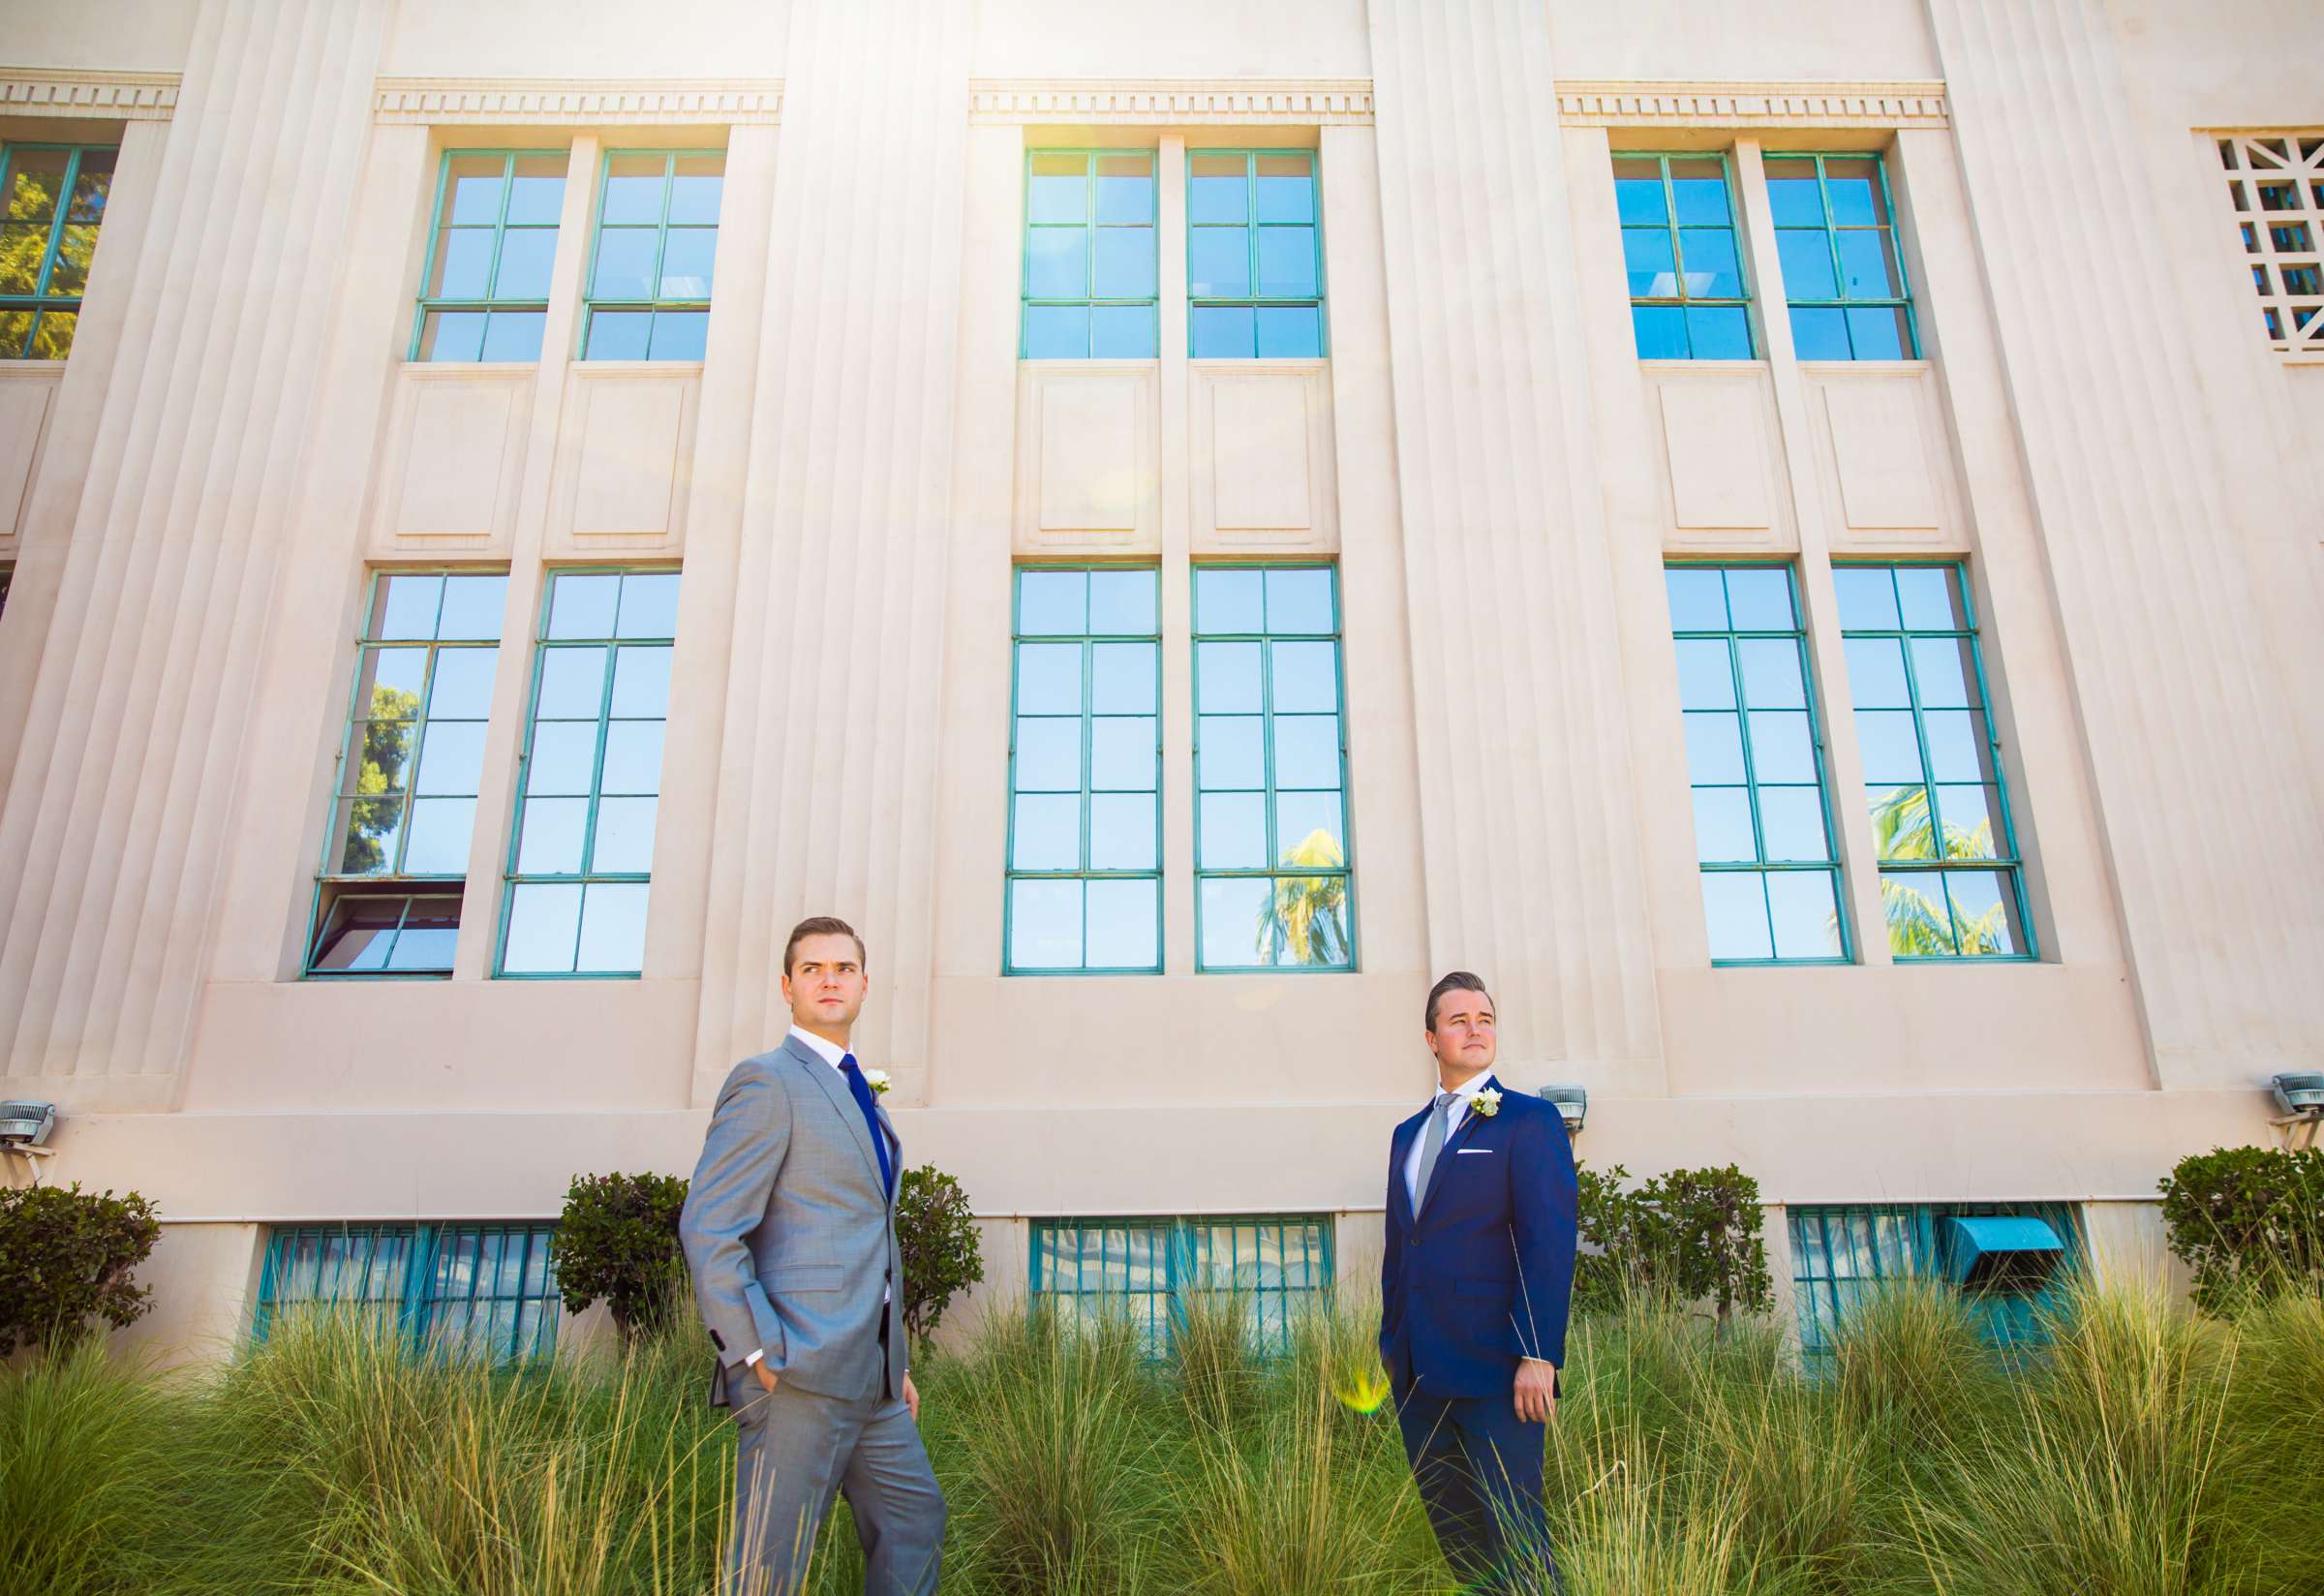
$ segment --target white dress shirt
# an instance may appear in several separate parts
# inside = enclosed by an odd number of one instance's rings
[[[843,1062],[850,1055],[848,1050],[794,1024],[789,1029],[788,1035],[801,1041],[837,1071],[842,1071]],[[763,1358],[763,1349],[754,1349],[745,1358],[745,1366],[753,1366]],[[883,1304],[892,1300],[892,1291],[883,1292]]]
[[[1445,1111],[1449,1116],[1446,1133],[1447,1144],[1464,1121],[1477,1095],[1494,1085],[1492,1070],[1488,1069],[1479,1073],[1452,1090],[1456,1100]],[[1412,1205],[1417,1212],[1421,1203],[1420,1173],[1422,1157],[1428,1135],[1428,1123],[1423,1120],[1405,1159],[1404,1176]],[[1432,1099],[1429,1113],[1437,1112]]]

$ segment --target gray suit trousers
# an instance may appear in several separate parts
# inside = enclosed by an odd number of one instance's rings
[[[867,1561],[866,1596],[927,1596],[937,1589],[946,1508],[916,1427],[904,1403],[880,1392],[857,1400],[817,1395],[782,1382],[771,1395],[760,1387],[752,1370],[729,1372],[727,1387],[739,1432],[738,1493],[725,1596],[791,1596],[805,1581],[818,1530],[837,1492],[846,1496]]]

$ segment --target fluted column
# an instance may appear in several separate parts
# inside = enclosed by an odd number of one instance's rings
[[[104,417],[71,523],[65,564],[0,821],[0,1078],[42,1085],[76,1106],[164,1104],[170,1099],[204,968],[272,584],[287,540],[342,247],[371,121],[369,92],[392,0],[201,0],[147,228],[117,240],[135,251],[122,336],[75,353],[106,361]]]
[[[2293,694],[2311,693],[2320,669],[2316,563],[2272,561],[2262,546],[2299,516],[2282,483],[2230,475],[2220,434],[2270,404],[2244,351],[2211,350],[2190,329],[2215,323],[2182,294],[2234,290],[2230,279],[2181,286],[2149,214],[2155,177],[2146,171],[2107,18],[2097,0],[1928,0],[1980,250],[2128,947],[2162,1085],[2257,1085],[2270,1068],[2311,1067],[2324,1022],[2323,817],[2317,759]],[[2307,590],[2287,607],[2261,588],[2285,579]],[[2236,331],[2251,337],[2257,319],[2240,316]]]
[[[696,1098],[705,1097],[734,1059],[779,1039],[787,1022],[778,988],[786,931],[803,914],[838,913],[869,940],[873,992],[860,1042],[867,1059],[897,1070],[901,1100],[916,1095],[927,1048],[943,600],[947,559],[970,16],[969,0],[800,0],[793,13],[742,537],[731,676],[720,760],[696,1061]]]
[[[1504,1015],[1504,1057],[1521,1060],[1642,1061],[1660,1051],[1606,536],[1591,439],[1578,282],[1562,169],[1545,8],[1498,0],[1371,0],[1370,15],[1395,427],[1420,763],[1428,947],[1434,967],[1473,967],[1493,984]]]

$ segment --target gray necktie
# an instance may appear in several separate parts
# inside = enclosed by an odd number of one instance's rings
[[[1423,1140],[1413,1205],[1417,1213],[1428,1191],[1431,1176],[1448,1136],[1449,1107],[1457,1101],[1457,1094],[1447,1092],[1438,1095],[1432,1103],[1429,1121]]]

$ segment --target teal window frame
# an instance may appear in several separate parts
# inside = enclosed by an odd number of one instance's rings
[[[1736,188],[1730,161],[1725,151],[1677,152],[1616,150],[1611,154],[1616,183],[1637,180],[1622,175],[1624,162],[1655,162],[1662,188],[1661,222],[1634,221],[1617,186],[1617,213],[1624,252],[1626,282],[1631,273],[1630,252],[1633,235],[1664,235],[1672,263],[1673,294],[1630,293],[1634,345],[1640,359],[1756,360],[1759,352],[1751,310],[1751,281],[1740,229]],[[1724,231],[1734,262],[1738,291],[1734,295],[1693,294],[1688,291],[1685,233]],[[1717,162],[1727,215],[1723,224],[1681,220],[1679,198],[1671,171],[1672,162]],[[1698,330],[1706,337],[1715,323],[1695,312],[1735,311],[1744,329],[1741,353],[1696,353]],[[1649,353],[1639,311],[1673,311],[1685,346],[1681,353]]]
[[[1786,304],[1791,318],[1796,356],[1803,360],[1920,359],[1916,316],[1883,158],[1877,150],[1841,152],[1768,152],[1763,161],[1768,182],[1798,180],[1776,169],[1795,164],[1813,164],[1821,221],[1816,226],[1787,220],[1775,203],[1771,186],[1771,214],[1778,244],[1780,275],[1785,235],[1821,231],[1836,292],[1831,295],[1796,294],[1788,276],[1785,281]],[[1877,176],[1878,217],[1872,224],[1836,221],[1828,173],[1831,162],[1857,161],[1870,162]],[[1850,277],[1842,243],[1843,234],[1878,233],[1885,261],[1893,266],[1897,292],[1884,295],[1853,295],[1848,292]],[[1802,311],[1837,313],[1850,350],[1847,355],[1798,353]],[[1885,312],[1902,322],[1901,353],[1858,353],[1860,312]]]
[[[1349,973],[1359,968],[1358,918],[1353,863],[1354,816],[1348,771],[1346,677],[1339,572],[1335,562],[1281,561],[1261,565],[1197,564],[1193,568],[1191,650],[1195,707],[1196,833],[1195,853],[1197,970],[1204,973]],[[1337,780],[1335,787],[1282,787],[1278,781],[1278,720],[1313,720],[1317,711],[1280,712],[1273,678],[1278,645],[1328,643],[1332,651]],[[1262,607],[1260,630],[1208,629],[1203,590],[1207,574],[1242,572],[1258,576],[1263,607],[1272,603],[1269,574],[1306,570],[1323,570],[1329,579],[1331,629],[1275,629],[1271,614]],[[1269,883],[1270,957],[1244,963],[1211,963],[1208,957],[1207,921],[1210,912],[1211,883],[1258,879]],[[1335,959],[1286,959],[1285,893],[1295,882],[1338,881],[1345,934],[1344,957]],[[1336,867],[1287,863],[1278,826],[1280,800],[1286,793],[1334,793],[1339,800],[1342,856]],[[1261,798],[1266,865],[1222,867],[1205,863],[1205,798],[1255,795]],[[1206,710],[1203,662],[1206,646],[1256,647],[1261,664],[1257,712]],[[1210,784],[1204,752],[1208,721],[1259,721],[1262,785]]]
[[[2059,1202],[1993,1203],[1966,1202],[1943,1204],[1793,1205],[1786,1208],[1797,1329],[1802,1355],[1812,1367],[1827,1362],[1853,1299],[1883,1282],[1939,1278],[1938,1225],[1947,1217],[2003,1216],[2035,1217],[2049,1223],[2065,1247],[2056,1273],[2037,1293],[1978,1293],[1971,1299],[1981,1341],[2004,1355],[2023,1355],[2048,1344],[2045,1317],[2064,1305],[2074,1278],[2087,1265],[2087,1244],[2077,1204]]]
[[[556,567],[545,573],[534,642],[534,656],[506,857],[494,968],[495,979],[521,980],[637,979],[641,976],[645,932],[651,905],[651,871],[597,869],[602,806],[607,798],[652,800],[657,832],[662,752],[657,752],[654,793],[604,792],[609,744],[616,725],[652,723],[661,726],[666,739],[670,703],[665,690],[660,716],[617,715],[618,677],[624,653],[664,650],[675,660],[676,596],[672,596],[670,631],[625,634],[621,615],[629,577],[679,577],[679,568],[664,565]],[[529,813],[540,802],[569,804],[583,794],[531,791],[543,719],[539,714],[551,658],[559,653],[601,649],[605,657],[598,685],[590,778],[580,840],[579,870],[556,871],[524,868]],[[524,889],[559,886],[577,888],[573,920],[574,959],[572,967],[558,969],[508,968],[510,935]],[[639,968],[623,966],[581,967],[581,946],[587,938],[591,899],[598,888],[643,888],[638,916]],[[614,595],[611,634],[558,635],[558,584],[562,578],[622,577]],[[545,721],[550,725],[582,725],[586,718],[560,715]]]
[[[374,570],[367,584],[346,721],[331,786],[323,857],[319,867],[303,957],[302,978],[318,980],[443,978],[451,974],[451,951],[425,964],[398,963],[398,949],[418,905],[434,905],[432,929],[441,931],[447,903],[455,945],[469,852],[463,846],[457,870],[412,870],[410,857],[416,803],[470,805],[463,837],[474,840],[474,809],[481,787],[481,747],[472,791],[421,792],[419,777],[433,728],[458,726],[481,743],[489,723],[490,696],[500,664],[506,570],[488,567]],[[356,902],[398,905],[376,966],[360,968],[326,966],[324,937],[356,914]],[[455,651],[486,653],[485,697],[474,713],[438,714],[437,699],[444,655]],[[379,717],[377,654],[425,652],[420,687],[408,716]],[[491,636],[443,635],[446,597],[452,580],[494,583]],[[349,870],[349,834],[364,808],[393,803],[392,854],[379,870]],[[402,786],[366,794],[360,787],[374,726],[408,726],[408,745],[402,752]],[[390,631],[388,584],[430,580],[439,584],[426,636],[374,635]],[[365,702],[365,684],[372,683],[373,700]]]
[[[291,1225],[269,1228],[250,1332],[252,1345],[264,1344],[278,1312],[296,1307],[376,1311],[389,1318],[396,1341],[414,1354],[482,1355],[497,1365],[553,1357],[562,1314],[554,1249],[555,1225],[519,1221]]]
[[[1720,967],[1850,964],[1854,954],[1832,800],[1829,760],[1796,567],[1790,562],[1669,562],[1666,563],[1666,589],[1673,572],[1719,572],[1725,624],[1719,629],[1683,626],[1673,604],[1672,638],[1680,663],[1682,731],[1698,716],[1728,716],[1735,721],[1742,782],[1699,782],[1692,757],[1694,739],[1688,736],[1690,800],[1697,806],[1697,864],[1704,879],[1706,932],[1716,921],[1708,900],[1714,875],[1746,875],[1761,877],[1760,899],[1767,916],[1770,956],[1763,958],[1712,957]],[[1797,790],[1805,783],[1761,781],[1753,714],[1793,714],[1804,709],[1826,856],[1817,861],[1770,857],[1762,794],[1769,789]],[[1767,877],[1792,873],[1826,875],[1830,884],[1839,951],[1816,956],[1785,955]],[[1753,859],[1705,859],[1698,793],[1739,789],[1746,793],[1755,853]],[[1747,681],[1743,649],[1752,643],[1789,643],[1797,654],[1803,704],[1775,703],[1755,707]],[[1791,623],[1788,628],[1737,627],[1727,574],[1731,571],[1780,571],[1786,579]],[[1689,644],[1723,646],[1726,655],[1728,706],[1689,707],[1686,661]]]
[[[38,218],[19,223],[15,219],[16,158],[25,153],[65,153],[67,160],[31,292],[0,293],[0,358],[68,359],[101,232],[115,167],[107,165],[103,188],[96,193],[93,207],[78,193],[83,167],[93,155],[118,162],[118,145],[23,141],[0,143],[0,202],[9,230],[36,226]],[[42,328],[51,318],[60,318],[65,328],[62,347],[41,350]],[[53,292],[59,261],[79,274],[79,287],[70,293]],[[75,261],[66,254],[67,233],[85,229],[87,261]],[[24,318],[20,339],[13,322],[18,315]]]
[[[1155,565],[1021,564],[1012,570],[1012,620],[1009,776],[1001,972],[1007,976],[1160,974],[1163,967],[1163,807],[1161,770],[1162,691],[1159,569]],[[1096,722],[1143,718],[1137,711],[1097,711],[1095,704],[1097,648],[1143,644],[1150,650],[1154,689],[1150,713],[1154,727],[1152,800],[1154,809],[1153,867],[1149,870],[1103,869],[1090,865],[1094,799],[1109,793],[1141,794],[1150,789],[1095,787]],[[1022,662],[1026,646],[1079,645],[1081,653],[1078,866],[1071,868],[1019,868],[1019,802],[1025,797],[1064,796],[1064,788],[1022,788],[1021,768],[1026,721],[1065,720],[1067,716],[1046,712],[1024,713]],[[1054,632],[1025,630],[1024,588],[1027,575],[1079,572],[1086,576],[1131,570],[1151,574],[1156,606],[1152,632]],[[1083,964],[1072,966],[1021,965],[1016,960],[1017,903],[1021,882],[1074,881],[1081,883]],[[1154,901],[1153,961],[1143,965],[1088,964],[1089,884],[1107,881],[1151,881]],[[1084,627],[1090,625],[1089,602],[1086,596]]]
[[[430,359],[425,339],[431,315],[481,314],[485,317],[476,364],[535,364],[547,353],[542,346],[521,358],[488,354],[495,315],[539,317],[544,332],[548,295],[501,297],[494,294],[507,234],[512,227],[527,231],[545,230],[552,234],[551,260],[561,245],[563,185],[569,180],[569,152],[564,148],[446,149],[440,163],[430,226],[430,239],[407,357],[411,362]],[[448,222],[445,209],[455,162],[496,158],[503,162],[499,208],[493,224],[493,247],[485,277],[486,294],[481,298],[430,295],[428,286],[435,280],[446,243],[446,227],[458,230],[474,225]],[[548,224],[508,221],[514,191],[515,164],[520,160],[557,161],[560,165],[560,220]]]
[[[1929,842],[1945,839],[1942,858],[1917,858],[1881,854],[1881,805],[1874,805],[1875,855],[1893,959],[1899,962],[2037,961],[2038,952],[2023,878],[2023,861],[2016,839],[1999,726],[1987,684],[1972,593],[1964,564],[1954,561],[1846,562],[1835,566],[1836,583],[1855,572],[1888,572],[1896,628],[1850,626],[1847,598],[1840,603],[1841,635],[1850,655],[1851,700],[1861,732],[1864,715],[1892,715],[1909,708],[1912,721]],[[1964,712],[1983,718],[1982,756],[1995,792],[1986,826],[1995,851],[1989,856],[1952,853],[1954,828],[1945,823],[1942,788],[1984,784],[1939,779],[1927,716]],[[1986,874],[2003,875],[2004,922],[2014,921],[2019,948],[2010,952],[1959,952],[1964,912],[1953,904],[1948,876]],[[1914,907],[1902,900],[1905,883],[1892,878],[1914,875],[1935,876],[1943,895],[1944,928],[1956,950],[1950,953],[1898,951],[1899,916]],[[1976,701],[1962,705],[1929,703],[1915,643],[1966,646]],[[1907,625],[1899,571],[1944,571],[1961,625],[1949,628]],[[1909,703],[1864,705],[1857,671],[1866,655],[1849,645],[1894,642]],[[1865,786],[1892,788],[1889,806],[1901,804],[1912,782],[1873,782],[1867,769]],[[1934,926],[1935,918],[1923,913],[1917,923]],[[1911,888],[1926,905],[1927,893]]]
[[[1188,150],[1186,157],[1187,290],[1189,306],[1187,353],[1194,359],[1289,359],[1329,357],[1330,347],[1318,151],[1296,147]],[[1268,295],[1262,292],[1263,230],[1269,229],[1294,230],[1304,227],[1312,231],[1314,293],[1310,295]],[[1246,294],[1199,293],[1195,278],[1197,234],[1208,230],[1229,230],[1238,228],[1245,232]],[[1239,223],[1203,222],[1196,190],[1201,161],[1238,159],[1244,161],[1245,219]],[[1303,159],[1307,169],[1308,219],[1303,222],[1266,219],[1262,213],[1259,162],[1272,159]],[[1204,311],[1232,311],[1250,309],[1253,338],[1248,353],[1223,353],[1202,350]],[[1268,349],[1268,310],[1313,309],[1316,337],[1313,351]]]
[[[1044,148],[1027,150],[1024,177],[1024,234],[1021,251],[1020,359],[1154,359],[1159,352],[1158,152],[1150,148]],[[1142,297],[1097,294],[1100,233],[1109,230],[1131,231],[1143,229],[1148,235],[1153,290]],[[1037,232],[1071,230],[1084,231],[1084,283],[1088,292],[1081,296],[1045,295],[1034,292],[1034,240]],[[1036,219],[1034,182],[1039,162],[1079,159],[1085,163],[1085,206],[1080,222],[1055,222]],[[1109,219],[1101,214],[1099,163],[1104,160],[1143,160],[1147,167],[1147,210],[1143,220]],[[1086,311],[1082,353],[1033,353],[1033,312],[1050,309]],[[1137,309],[1145,311],[1145,335],[1138,353],[1093,353],[1098,342],[1097,312]]]
[[[1334,1223],[1330,1214],[1276,1214],[1034,1218],[1030,1223],[1028,1277],[1031,1305],[1080,1323],[1101,1315],[1121,1314],[1132,1324],[1148,1358],[1167,1354],[1187,1318],[1189,1298],[1208,1290],[1246,1293],[1254,1309],[1248,1325],[1255,1351],[1275,1357],[1290,1352],[1300,1315],[1329,1308],[1335,1288]]]
[[[713,160],[719,162],[719,219],[708,225],[680,222],[681,230],[719,232],[722,227],[725,149],[643,150],[608,150],[601,156],[592,212],[591,248],[585,278],[582,359],[699,360],[702,353],[654,354],[654,338],[665,315],[701,316],[705,335],[715,289],[716,239],[713,243],[714,272],[709,292],[698,298],[668,298],[661,295],[671,228],[678,162]],[[653,273],[656,293],[651,297],[623,298],[601,293],[596,277],[607,226],[606,209],[616,161],[662,159],[661,211],[653,227],[657,236]],[[599,317],[607,313],[624,316],[650,316],[646,355],[599,355],[594,348]],[[644,230],[644,224],[614,223],[616,230]]]

